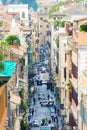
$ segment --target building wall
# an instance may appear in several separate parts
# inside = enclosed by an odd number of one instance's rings
[[[83,18],[82,20],[78,20],[74,22],[73,23],[73,37],[76,41],[76,43],[77,41],[79,45],[85,45],[86,43],[87,38],[87,34],[84,32],[79,32],[80,26],[81,25],[85,23],[87,23],[87,18]],[[84,40],[83,41],[83,39],[84,39]]]
[[[27,26],[28,24],[28,5],[26,4],[24,5],[8,5],[8,12],[15,12],[19,13],[19,16],[21,20],[23,20],[26,24]]]
[[[72,85],[71,90],[72,88],[71,93],[72,91],[71,96],[71,108],[72,112],[74,119],[73,117],[74,122],[70,125],[72,125],[72,127],[77,124],[77,117],[78,119],[77,114],[78,98],[78,90],[77,92],[78,88],[77,90],[78,84],[77,85],[78,78],[78,74],[77,76],[78,72],[78,64],[77,59],[78,55],[77,54],[77,50],[73,49],[72,52],[72,60],[71,58],[72,64],[71,77],[71,87]]]
[[[66,81],[69,81],[69,78],[72,78],[70,77],[71,69],[71,53],[67,53],[66,56]]]
[[[80,46],[79,50],[78,48],[78,56],[79,54],[78,61],[78,66],[79,64],[78,69],[78,80],[79,78],[78,83],[78,88],[79,86],[78,90],[79,94],[78,92],[78,101],[80,105],[79,108],[80,112],[78,116],[79,120],[78,125],[79,125],[79,129],[82,130],[86,130],[87,128],[87,121],[85,117],[85,116],[87,113],[87,103],[86,105],[87,97],[85,96],[87,93],[87,82],[86,71],[87,67],[86,69],[87,65],[87,47],[83,47]]]
[[[64,75],[65,63],[65,57],[64,46],[66,42],[66,36],[63,32],[63,34],[59,34],[59,66],[60,80],[60,86],[58,86],[62,88],[61,91],[61,103],[65,103],[65,79]]]
[[[49,16],[47,15],[40,14],[39,17],[39,31],[40,35],[38,36],[40,36],[39,41],[40,39],[40,44],[44,44],[46,40],[46,32],[49,28],[50,27],[47,28],[48,25],[49,27],[49,23],[47,22],[46,22]]]
[[[5,126],[6,128],[7,115],[7,89],[6,85],[4,85],[0,87],[0,130],[4,130]]]
[[[78,45],[87,45],[87,32],[78,32]]]

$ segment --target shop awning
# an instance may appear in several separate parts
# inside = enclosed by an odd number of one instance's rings
[[[15,95],[16,94],[12,94],[10,100],[11,103],[13,104],[20,105],[21,103],[21,98],[20,97]]]

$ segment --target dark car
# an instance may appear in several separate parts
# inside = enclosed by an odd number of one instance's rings
[[[37,85],[42,85],[42,80],[37,80]]]
[[[41,106],[43,106],[47,107],[48,105],[48,101],[46,100],[42,102],[41,101]]]
[[[40,104],[44,102],[48,102],[45,97],[44,97],[40,99]]]

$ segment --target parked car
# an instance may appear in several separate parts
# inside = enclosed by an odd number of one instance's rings
[[[42,102],[41,101],[41,106],[48,106],[48,101],[46,100]]]
[[[44,94],[42,93],[38,93],[38,96],[44,96]]]
[[[53,101],[49,101],[48,104],[48,106],[53,106],[54,104],[54,102]]]
[[[39,127],[40,125],[38,120],[35,120],[29,123],[30,128],[31,127]]]
[[[40,98],[40,104],[44,102],[48,102],[44,96],[41,100]]]
[[[37,80],[37,85],[42,85],[42,80]]]

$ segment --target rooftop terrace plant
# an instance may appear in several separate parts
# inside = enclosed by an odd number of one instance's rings
[[[3,65],[4,54],[2,53],[0,53],[0,71],[4,71],[4,63]]]
[[[20,45],[20,40],[18,36],[16,35],[9,35],[6,39],[6,41],[8,44],[9,45],[17,44]]]
[[[84,24],[80,26],[80,31],[83,32],[87,32],[87,24]]]

